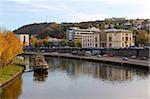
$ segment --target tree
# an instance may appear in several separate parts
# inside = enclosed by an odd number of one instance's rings
[[[4,35],[0,32],[0,58],[2,53],[4,51],[6,47]]]
[[[67,46],[68,45],[68,41],[65,39],[63,39],[62,42],[62,46]]]
[[[1,50],[1,54],[0,59],[2,64],[0,65],[5,66],[13,61],[17,55],[22,53],[23,52],[22,47],[22,45],[20,41],[16,36],[14,33],[8,31],[4,34],[5,33],[2,34],[1,32],[1,38],[2,38],[0,42],[1,42],[0,45],[0,46],[4,46],[2,48],[4,50]],[[5,42],[5,44],[3,45],[2,41],[3,42]]]
[[[34,36],[32,36],[30,40],[30,43],[32,46],[36,46],[38,42],[38,39]]]
[[[7,44],[5,42],[4,33],[3,35],[0,31],[0,67],[2,65],[2,61],[1,58],[2,54],[5,50],[7,46]]]
[[[81,40],[78,38],[74,40],[74,46],[77,47],[81,47]]]
[[[49,42],[48,39],[49,41],[49,37],[48,36],[43,39],[43,44],[46,46],[48,46]]]
[[[149,39],[148,32],[144,30],[143,30],[139,31],[139,32],[137,36],[137,41],[138,45],[142,45],[140,46],[146,45],[149,41]]]
[[[132,28],[131,29],[131,30],[133,34],[133,39],[135,46],[138,46],[137,42],[137,38],[138,32],[136,29]]]

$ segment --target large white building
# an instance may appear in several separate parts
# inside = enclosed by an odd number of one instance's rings
[[[85,29],[81,29],[77,27],[72,27],[68,30],[67,31],[67,39],[70,41],[74,41],[72,40],[79,39],[81,42],[81,47],[86,48],[91,48],[89,47],[98,48],[123,48],[131,46],[134,46],[133,34],[134,33],[128,30],[120,29],[110,29],[102,30],[102,31],[94,27],[93,28]]]
[[[81,47],[85,48],[94,47],[99,47],[99,37],[98,32],[100,32],[100,30],[99,29],[94,27],[86,29],[81,29],[78,27],[70,27],[67,31],[66,30],[67,34],[66,36],[68,37],[66,37],[68,41],[72,41],[76,39],[79,39],[81,42]]]
[[[133,34],[134,33],[128,30],[118,29],[108,29],[106,30],[101,31],[100,35],[99,33],[100,39],[100,47],[109,48],[123,48],[127,47],[132,46],[134,45]]]

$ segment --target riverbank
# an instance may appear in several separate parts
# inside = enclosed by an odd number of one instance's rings
[[[0,76],[1,74],[0,79],[0,88],[5,87],[3,86],[7,85],[13,80],[17,77],[23,72],[24,68],[24,67],[17,65],[13,64],[8,66],[7,66],[2,69],[0,69]]]
[[[42,53],[38,52],[25,52],[24,55],[32,55],[39,54],[48,56],[59,57],[68,58],[79,59],[93,61],[102,62],[113,63],[123,65],[129,65],[141,67],[144,68],[142,67],[146,68],[144,67],[148,68],[150,67],[149,62],[148,60],[144,60],[132,59],[127,60],[129,61],[124,60],[123,61],[121,57],[111,57],[105,56],[107,57],[101,56],[103,57],[92,56],[88,57],[86,56],[82,56],[74,55],[66,53],[50,53],[46,52]]]

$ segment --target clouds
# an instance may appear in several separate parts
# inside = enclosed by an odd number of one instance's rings
[[[98,20],[110,17],[117,17],[136,18],[150,18],[149,11],[150,8],[148,4],[149,4],[148,0],[99,0],[91,0],[93,1],[87,0],[54,0],[27,0],[4,0],[6,1],[1,1],[0,9],[1,9],[0,19],[0,23],[5,25],[6,27],[8,23],[11,23],[16,24],[9,27],[11,29],[17,28],[19,26],[30,23],[39,22],[49,21],[62,22],[78,22],[83,21]]]

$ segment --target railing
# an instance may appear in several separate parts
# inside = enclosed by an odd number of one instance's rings
[[[113,48],[89,48],[73,47],[55,47],[51,48],[45,47],[25,47],[24,50],[26,52],[52,52],[67,53],[72,53],[76,51],[76,52],[80,52],[85,53],[86,51],[90,51],[90,52],[95,55],[102,54],[100,55],[106,54],[114,56],[133,56],[133,55],[137,57],[144,57],[149,58],[149,49],[135,48],[136,49],[132,48],[133,49],[127,48],[117,48],[119,49]]]

